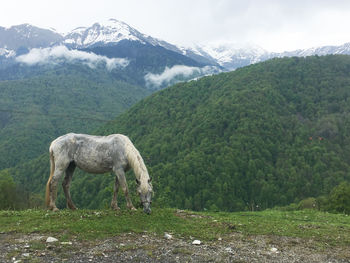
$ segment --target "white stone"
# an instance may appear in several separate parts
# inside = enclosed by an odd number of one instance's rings
[[[274,247],[273,247],[269,250],[272,251],[270,252],[277,253],[278,249]]]
[[[164,238],[169,240],[172,239],[172,235],[167,233],[165,233],[164,236]]]
[[[201,241],[199,240],[195,240],[191,243],[194,245],[200,245],[201,243]]]
[[[46,241],[47,243],[51,243],[56,242],[59,240],[53,237],[48,237]]]
[[[233,253],[232,254],[234,253],[231,247],[227,247],[226,249],[225,247],[225,251],[229,253]]]
[[[59,244],[64,245],[72,245],[72,242],[68,241],[69,242],[62,242]]]

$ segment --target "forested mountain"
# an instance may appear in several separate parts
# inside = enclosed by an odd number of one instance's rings
[[[73,131],[85,133],[101,125],[125,110],[140,99],[149,94],[146,89],[131,85],[121,80],[115,75],[117,71],[110,72],[101,67],[92,69],[83,65],[66,64],[61,66],[54,65],[42,67],[37,67],[35,71],[29,67],[22,66],[20,70],[16,69],[12,76],[17,75],[17,79],[0,81],[0,168],[7,168],[32,159],[47,151],[48,145],[50,141],[61,134]]]
[[[276,205],[285,205],[311,196],[316,197],[326,194],[335,186],[345,180],[350,180],[350,138],[349,134],[350,124],[350,56],[331,55],[322,57],[290,58],[276,59],[242,68],[230,73],[225,73],[175,85],[154,94],[138,103],[115,120],[97,130],[96,134],[122,133],[128,135],[142,154],[152,176],[155,190],[155,204],[199,210],[203,209],[224,210],[229,211],[272,207]],[[76,174],[73,178],[72,195],[78,206],[91,208],[107,206],[110,201],[113,182],[113,176],[96,176]],[[42,193],[48,177],[49,163],[47,154],[33,162],[2,172],[10,174],[30,190]],[[134,178],[129,176],[132,190]],[[60,204],[64,205],[63,197]]]

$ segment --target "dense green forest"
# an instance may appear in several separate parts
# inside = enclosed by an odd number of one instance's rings
[[[19,67],[12,75],[16,75],[18,79],[0,80],[0,169],[14,166],[21,162],[30,160],[47,151],[49,142],[58,136],[71,131],[82,132],[87,132],[105,123],[103,120],[110,120],[150,93],[146,89],[128,84],[119,80],[110,72],[103,68],[92,69],[83,65],[68,64],[61,66],[54,66],[31,70],[27,67]],[[33,73],[31,77],[29,72]]]
[[[283,206],[310,197],[320,197],[329,194],[334,187],[350,179],[350,103],[350,56],[331,56],[320,57],[290,58],[276,59],[242,68],[230,73],[224,73],[176,85],[156,93],[138,103],[125,113],[119,116],[113,121],[96,130],[95,134],[123,133],[130,137],[143,156],[151,174],[155,191],[154,202],[159,205],[198,210],[206,209],[232,211]],[[73,199],[79,207],[95,208],[108,206],[112,195],[113,175],[84,175],[77,173],[73,178],[71,190]],[[35,160],[2,172],[11,174],[17,182],[21,182],[28,190],[38,193],[43,192],[49,169],[48,155],[46,154]],[[133,176],[128,174],[132,190],[134,187]],[[59,201],[62,207],[65,203],[61,194]]]

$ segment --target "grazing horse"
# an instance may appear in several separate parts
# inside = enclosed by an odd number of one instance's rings
[[[73,210],[76,208],[72,201],[69,190],[74,170],[77,167],[89,173],[100,174],[108,172],[114,172],[116,176],[115,181],[113,198],[111,204],[112,209],[119,209],[117,202],[117,193],[120,185],[123,190],[127,203],[127,207],[132,210],[136,210],[133,205],[128,194],[128,188],[125,176],[125,172],[131,168],[133,169],[138,185],[137,190],[140,196],[141,201],[145,213],[150,214],[151,210],[152,187],[150,178],[147,169],[139,152],[134,146],[128,137],[120,134],[115,134],[107,136],[94,136],[90,135],[70,133],[57,138],[50,144],[50,176],[47,183],[46,190],[46,204],[48,208],[54,211],[59,211],[55,204],[57,196],[57,184],[64,172],[66,174],[62,184],[68,207]]]

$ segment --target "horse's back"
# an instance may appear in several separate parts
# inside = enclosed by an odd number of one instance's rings
[[[125,143],[126,141],[130,141],[128,137],[124,135],[120,134],[113,134],[106,136],[100,136],[84,134],[68,133],[57,138],[51,142],[50,148],[57,147],[67,144],[86,143],[98,144],[107,143],[117,142],[121,143]]]
[[[125,150],[125,144],[128,139],[126,136],[119,134],[114,134],[107,136],[99,136],[70,133],[59,137],[51,143],[50,149],[53,153],[55,157],[60,159],[64,162],[74,162],[77,166],[86,171],[94,173],[103,173],[112,170],[116,162],[123,164],[126,163]]]

